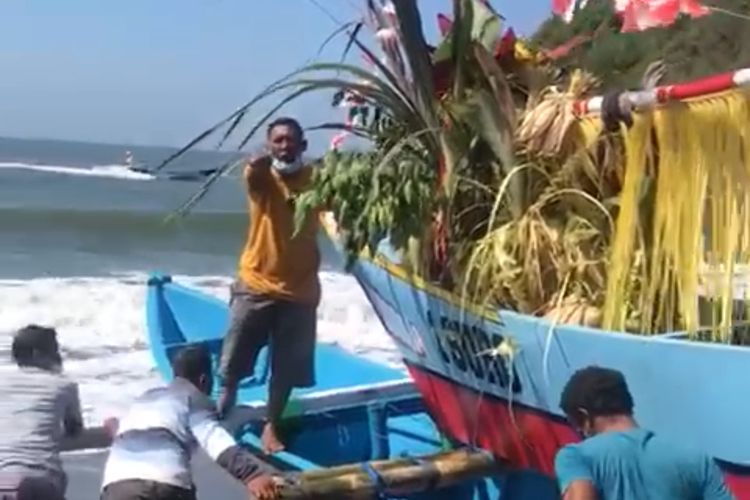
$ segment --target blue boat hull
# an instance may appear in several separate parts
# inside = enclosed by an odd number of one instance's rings
[[[750,417],[750,399],[743,396],[750,368],[750,348],[691,341],[678,334],[648,337],[567,325],[554,325],[544,319],[502,310],[489,310],[461,302],[460,298],[409,274],[401,256],[384,240],[374,258],[363,255],[351,269],[390,336],[394,340],[430,412],[443,433],[458,442],[481,447],[521,468],[530,468],[552,475],[554,455],[561,446],[579,439],[560,411],[559,400],[563,386],[575,370],[593,364],[616,368],[625,374],[636,402],[636,418],[644,426],[687,445],[708,451],[721,465],[731,489],[738,498],[750,499],[750,435],[742,430]],[[337,242],[335,222],[324,217],[324,225],[333,244]],[[492,350],[500,345],[502,354]]]

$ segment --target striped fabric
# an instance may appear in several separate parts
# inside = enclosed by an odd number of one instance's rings
[[[170,385],[148,391],[138,398],[124,418],[120,420],[117,435],[112,445],[105,469],[102,487],[121,481],[138,479],[168,484],[188,489],[193,489],[190,464],[191,453],[200,445],[215,462],[223,452],[236,445],[235,439],[219,424],[212,401],[187,381],[177,378]]]
[[[10,368],[0,371],[0,488],[13,487],[26,476],[45,476],[64,492],[66,484],[66,479],[59,456],[60,444],[64,433],[63,428],[65,420],[81,422],[81,411],[77,386],[60,374],[33,368]]]

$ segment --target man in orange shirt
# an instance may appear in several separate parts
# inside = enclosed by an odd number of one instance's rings
[[[269,125],[267,132],[267,155],[251,160],[246,167],[244,174],[248,196],[250,226],[247,241],[239,263],[238,278],[232,286],[230,302],[230,327],[223,343],[220,367],[223,386],[218,404],[220,413],[224,414],[235,404],[238,381],[252,373],[260,348],[270,341],[271,371],[267,409],[267,420],[262,433],[262,441],[267,454],[283,450],[284,446],[277,433],[277,426],[293,388],[314,386],[314,359],[316,336],[316,311],[320,296],[318,273],[320,259],[317,245],[318,213],[311,213],[298,234],[294,235],[294,197],[309,187],[312,179],[312,168],[303,164],[302,157],[307,145],[302,128],[296,120],[282,117]]]

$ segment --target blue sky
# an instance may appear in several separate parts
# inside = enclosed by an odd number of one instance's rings
[[[0,136],[48,138],[151,145],[180,145],[257,93],[264,85],[315,57],[317,50],[336,25],[309,0],[1,0],[0,5]],[[550,13],[550,0],[495,0],[493,4],[519,33],[528,33]],[[308,122],[326,118],[328,97],[301,102],[288,110]],[[354,20],[364,0],[316,0],[342,21]],[[450,0],[419,0],[429,36],[435,35],[435,13],[452,9]],[[322,59],[337,58],[342,49],[343,39],[324,52]]]

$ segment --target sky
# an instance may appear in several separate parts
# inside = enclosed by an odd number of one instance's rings
[[[320,45],[338,27],[316,2],[340,22],[358,19],[364,0],[1,0],[0,5],[0,136],[44,138],[127,144],[179,146],[250,99],[267,84],[309,61],[338,59],[346,42],[342,37],[318,56]],[[493,5],[518,33],[530,33],[550,13],[550,0],[493,0]],[[306,122],[323,122],[330,114],[328,95],[299,102],[286,110]],[[434,40],[437,12],[451,12],[451,0],[419,0],[427,35]]]

